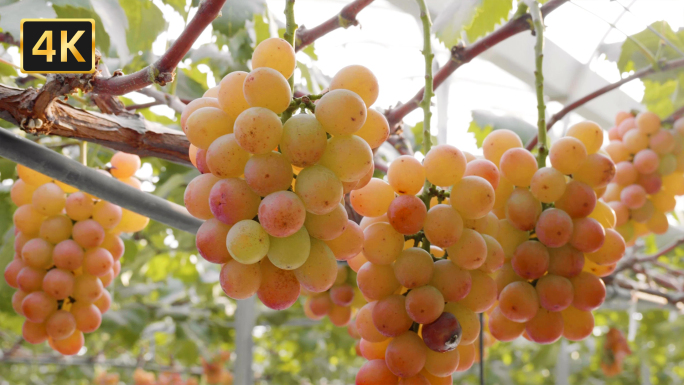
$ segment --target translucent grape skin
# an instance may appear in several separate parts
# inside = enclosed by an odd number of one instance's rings
[[[210,206],[209,198],[212,187],[220,180],[212,174],[203,174],[193,179],[187,186],[184,195],[184,203],[190,214],[199,219],[208,219],[213,217]]]
[[[387,214],[390,223],[395,230],[402,234],[407,235],[418,233],[423,227],[427,215],[427,211],[425,205],[421,199],[412,195],[402,195],[395,198],[390,205],[388,209]]]
[[[503,155],[507,150],[513,148],[519,148],[523,147],[521,140],[515,132],[505,129],[501,129],[494,131],[487,136],[483,142],[482,147],[485,159],[486,158],[498,166]]]
[[[429,324],[437,320],[444,310],[444,298],[439,290],[434,287],[429,285],[425,285],[414,289],[409,292],[406,297],[406,310],[410,318],[415,322],[422,324]]]
[[[439,247],[444,248],[448,247],[456,243],[461,236],[464,226],[463,221],[460,215],[452,206],[445,204],[439,204],[429,209],[427,213],[423,227],[426,238],[433,244]]]
[[[573,301],[573,286],[570,280],[562,276],[547,274],[539,279],[535,287],[539,298],[540,305],[544,308],[550,311],[560,311],[571,305]]]
[[[422,188],[425,182],[425,169],[417,159],[412,156],[407,155],[403,155],[391,162],[388,168],[387,175],[389,184],[393,187],[394,191],[401,195],[417,195]]]
[[[246,181],[236,178],[220,179],[214,184],[209,193],[207,201],[212,215],[218,220],[227,225],[231,226],[240,221],[253,218],[257,215],[261,200],[259,196],[251,190]]]
[[[293,171],[291,165],[284,155],[277,152],[268,152],[270,153],[252,156],[247,162],[244,169],[245,180],[252,190],[261,196],[265,196],[276,191],[286,190],[291,186],[293,178]]]
[[[561,276],[568,278],[578,275],[582,271],[585,261],[584,254],[567,243],[566,245],[558,248],[548,248],[549,256],[549,265],[548,270],[549,274]]]
[[[467,162],[464,154],[460,150],[453,146],[446,144],[441,144],[433,147],[425,156],[423,163],[425,168],[426,178],[433,184],[440,187],[446,187],[451,186],[459,182],[464,175]]]
[[[526,330],[527,334],[531,340],[540,344],[549,344],[554,342],[561,338],[564,328],[564,324],[562,316],[560,312],[555,312],[542,308],[540,308],[534,317],[526,323]]]
[[[258,263],[252,264],[243,264],[235,260],[231,260],[222,266],[219,278],[220,284],[223,290],[230,298],[237,299],[245,299],[250,297],[256,293],[261,284],[262,277],[261,268]]]
[[[387,265],[391,264],[400,254],[404,247],[404,236],[398,232],[389,224],[380,222],[373,224],[364,230],[363,252],[366,258],[371,262],[376,264]]]
[[[279,72],[273,69],[266,67],[255,68],[255,69],[247,75],[244,81],[243,88],[244,98],[251,107],[256,107],[265,108],[276,114],[284,112],[289,106],[292,96],[292,92],[286,78]]]
[[[258,262],[266,256],[270,245],[269,237],[265,230],[256,222],[252,220],[243,220],[236,223],[229,231],[226,238],[226,247],[232,257],[237,261],[244,264],[252,264]]]
[[[357,331],[364,340],[375,343],[381,342],[387,340],[387,337],[378,330],[373,320],[373,314],[375,306],[377,305],[378,301],[371,301],[362,307],[358,312],[356,316],[355,323]],[[406,315],[407,319],[408,315]]]
[[[323,215],[317,215],[307,212],[304,224],[311,237],[327,241],[331,241],[340,237],[347,228],[350,223],[348,219],[347,211],[342,204],[339,204],[335,209],[328,213]],[[353,245],[338,245],[344,248],[349,248],[353,249]],[[362,232],[360,231],[362,238]],[[353,255],[349,257],[350,259]]]
[[[572,304],[574,308],[585,311],[591,311],[597,309],[603,302],[606,296],[606,290],[605,285],[601,279],[595,275],[585,272],[583,272],[574,277],[570,278],[574,291]]]
[[[371,300],[379,300],[393,293],[400,287],[400,285],[394,274],[393,266],[375,264],[367,261],[357,272],[357,285],[365,297]]]
[[[581,165],[585,160],[588,154],[587,148],[585,146],[580,140],[571,136],[566,136],[553,143],[549,151],[549,159],[553,167],[565,175],[573,174]]]
[[[379,217],[386,213],[395,196],[394,191],[388,183],[380,179],[372,178],[366,186],[360,189],[350,192],[350,198],[351,204],[355,211],[365,217]]]
[[[399,380],[397,376],[392,373],[388,368],[384,359],[376,359],[366,362],[360,369],[356,376],[356,385],[374,385],[378,384],[397,385]]]
[[[297,195],[301,200],[306,208],[306,211],[318,215],[323,215],[329,213],[337,207],[343,195],[343,189],[342,184],[334,172],[323,166],[317,165],[302,169],[298,175],[295,183],[294,190]]]
[[[276,267],[287,270],[293,270],[303,265],[309,256],[311,244],[310,238],[306,228],[302,227],[295,233],[287,237],[270,237],[270,245],[267,256]]]
[[[540,278],[547,271],[549,263],[549,254],[546,248],[542,243],[530,240],[525,242],[518,246],[511,261],[512,266],[515,272],[520,276],[529,280]]]
[[[516,322],[526,322],[532,319],[536,314],[539,308],[539,299],[534,287],[529,283],[521,281],[517,281],[509,284],[504,288],[499,297],[499,307],[503,315],[510,320]]]
[[[195,112],[197,109],[205,107],[211,107],[220,108],[219,101],[213,98],[203,97],[202,98],[194,99],[184,107],[181,114],[180,123],[182,129],[187,135],[187,120],[191,114]]]
[[[393,266],[395,275],[400,284],[408,289],[411,289],[426,285],[429,283],[433,276],[433,261],[431,255],[421,248],[414,247],[401,251],[399,256],[395,261]]]
[[[525,330],[525,324],[520,322],[514,322],[505,317],[497,305],[489,316],[489,322],[488,324],[490,333],[496,340],[504,342],[513,341],[522,335]]]
[[[212,263],[221,264],[227,263],[232,259],[226,247],[226,238],[231,226],[222,223],[216,219],[212,218],[204,222],[197,231],[196,238],[196,246],[201,256],[206,260]]]
[[[286,237],[291,235],[298,231],[304,224],[306,213],[305,206],[296,194],[288,191],[279,191],[269,195],[262,200],[258,212],[259,218],[261,225],[269,235],[277,237]]]
[[[467,271],[460,268],[447,259],[434,262],[432,276],[430,281],[430,285],[436,288],[440,291],[447,302],[455,302],[464,299],[470,292],[472,285],[472,281],[471,274]],[[396,262],[395,267],[396,270]]]
[[[542,212],[542,207],[541,202],[537,200],[529,190],[525,188],[516,188],[509,197],[505,207],[506,219],[514,226],[518,229],[524,231],[528,231],[533,230],[538,219]]]
[[[409,331],[391,340],[387,348],[385,360],[390,371],[396,375],[402,377],[411,377],[419,373],[425,365],[427,350],[423,341],[416,333]]]
[[[274,266],[267,257],[260,262],[261,274],[261,283],[257,292],[258,298],[268,307],[275,310],[283,310],[288,308],[294,304],[299,296],[300,286],[293,271],[280,269]]]
[[[354,134],[365,140],[372,149],[377,148],[385,142],[389,136],[390,132],[389,124],[384,114],[372,109],[367,109],[367,118],[363,126]]]
[[[251,155],[239,145],[234,134],[230,133],[216,138],[209,146],[205,153],[205,162],[198,162],[199,168],[207,167],[209,172],[219,178],[235,178],[241,176]]]
[[[468,308],[474,312],[479,313],[486,311],[493,306],[497,298],[497,289],[496,284],[492,278],[484,272],[477,270],[473,270],[469,272],[472,284],[468,295],[460,301],[458,303]]]
[[[322,240],[311,239],[310,253],[304,264],[294,270],[296,278],[303,288],[316,293],[328,290],[335,282],[337,275],[337,263],[333,253],[330,249]]]
[[[512,148],[503,153],[499,165],[502,174],[505,178],[516,186],[521,187],[525,187],[529,186],[534,175],[538,169],[538,166],[535,158],[529,151],[523,148]]]
[[[573,218],[578,218],[585,217],[591,214],[595,208],[597,199],[596,194],[591,188],[591,187],[581,182],[573,180],[567,184],[563,196],[558,200],[555,203],[556,208],[564,211]]]
[[[65,299],[73,293],[74,287],[74,275],[69,271],[61,269],[55,269],[48,271],[43,280],[43,290],[54,299],[59,300]]]
[[[479,176],[487,180],[491,185],[495,189],[497,189],[499,182],[500,177],[498,168],[494,163],[488,160],[484,159],[477,159],[467,163],[465,172],[464,176]]]
[[[539,218],[535,228],[535,232],[539,240],[546,246],[556,248],[561,247],[570,241],[573,231],[573,223],[569,215],[565,211],[558,209],[553,208],[543,211]]]
[[[379,87],[377,79],[373,73],[366,67],[359,65],[350,65],[339,70],[331,80],[329,90],[344,89],[349,90],[357,94],[364,102],[367,107],[370,107],[377,99],[379,92]]]
[[[362,251],[363,247],[363,233],[358,225],[351,220],[348,220],[347,224],[342,233],[337,237],[333,239],[324,241],[331,250],[337,260],[348,260],[352,258]]]
[[[335,89],[324,94],[322,98],[317,101],[315,113],[316,118],[321,124],[325,131],[334,136],[341,135],[348,135],[353,134],[359,130],[366,121],[367,112],[365,103],[357,94],[349,90],[343,89]]]
[[[471,270],[477,269],[485,262],[487,255],[486,242],[480,233],[470,229],[464,229],[460,238],[454,245],[447,248],[450,260],[462,269]]]
[[[233,132],[233,124],[234,120],[221,109],[214,107],[203,107],[194,111],[188,118],[186,122],[186,134],[190,142],[198,148],[206,150],[211,144],[215,140],[219,137]]]
[[[589,155],[586,159],[574,173],[573,178],[578,181],[585,183],[593,188],[599,188],[604,187],[612,180],[616,173],[616,166],[610,158],[601,154],[598,153]]]
[[[579,310],[573,306],[571,306],[560,312],[564,322],[563,337],[569,340],[574,341],[582,340],[590,335],[594,328],[594,318],[591,312]]]
[[[295,52],[291,44],[281,38],[273,37],[264,40],[257,45],[252,55],[252,68],[257,68],[266,67],[274,69],[280,73],[286,79],[290,78],[293,74],[296,65]]]
[[[264,154],[270,152],[278,146],[282,133],[282,124],[280,118],[273,112],[266,108],[258,107],[252,107],[241,113],[235,121],[234,128],[235,141],[246,151],[252,154]]]
[[[338,135],[328,139],[327,147],[320,160],[319,164],[326,167],[334,172],[342,182],[350,182],[363,178],[373,166],[373,156],[371,148],[364,140],[357,136],[353,135]]]
[[[376,302],[372,309],[372,314],[373,324],[379,333],[386,337],[396,337],[408,331],[413,322],[406,310],[406,303],[407,297],[395,294],[386,297]]]
[[[465,219],[476,219],[485,216],[493,207],[495,199],[495,191],[486,179],[476,176],[468,176],[462,178],[452,189],[452,195],[460,197],[460,199],[454,199],[450,200],[452,205],[461,215]]]
[[[280,149],[282,153],[294,166],[301,167],[306,167],[314,165],[322,156],[327,145],[327,137],[323,128],[313,115],[299,114],[293,116],[285,122],[280,140]]]

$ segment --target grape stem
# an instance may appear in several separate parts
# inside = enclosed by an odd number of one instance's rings
[[[543,17],[537,0],[528,0],[527,3],[529,10],[534,33],[536,35],[535,50],[535,86],[537,99],[538,121],[538,134],[539,142],[537,158],[538,167],[543,168],[546,164],[546,159],[548,152],[546,135],[547,131],[545,113],[546,115],[546,108],[544,98],[543,53],[545,40],[544,35],[544,26]]]
[[[295,50],[295,37],[296,31],[298,27],[295,22],[294,11],[294,6],[295,0],[286,0],[286,4],[285,8],[284,13],[286,17],[286,29],[283,37]],[[291,90],[294,91],[294,73],[288,80]]]
[[[425,0],[417,0],[420,10],[420,18],[422,22],[424,44],[422,53],[425,58],[425,86],[422,99],[420,105],[423,109],[424,113],[423,132],[423,153],[427,154],[431,147],[431,132],[430,128],[431,116],[431,99],[434,95],[433,88],[433,81],[432,64],[434,56],[431,45],[431,21],[429,12]],[[430,182],[426,180],[425,185],[425,190],[431,186]]]
[[[87,142],[83,141],[81,141],[79,145],[80,153],[80,162],[85,166],[87,166],[88,160],[87,162],[88,156]]]
[[[297,98],[293,98],[288,108],[282,113],[281,118],[281,122],[284,123],[292,116],[297,109],[302,108],[302,110],[307,109],[311,111],[312,113],[315,112],[315,104],[312,102],[321,98],[324,94],[312,94],[310,95],[306,95]]]

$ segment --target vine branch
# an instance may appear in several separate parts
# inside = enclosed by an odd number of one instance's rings
[[[530,30],[530,14],[525,14],[511,20],[495,31],[467,47],[459,45],[451,48],[451,60],[445,65],[435,74],[433,82],[433,88],[436,89],[454,72],[459,68],[490,48],[508,38],[524,31]],[[397,107],[392,109],[386,114],[392,133],[396,132],[399,124],[403,118],[418,107],[424,93],[424,88],[416,93],[413,98]],[[541,7],[541,12],[544,17],[569,0],[551,0]]]
[[[356,0],[342,8],[339,14],[334,16],[323,23],[311,29],[307,29],[303,26],[297,29],[295,37],[295,50],[298,51],[311,44],[319,38],[339,28],[345,28],[358,25],[356,17],[358,13],[374,1],[372,0]]]
[[[152,64],[130,75],[116,76],[105,78],[95,78],[92,83],[94,93],[114,95],[121,95],[141,89],[152,84],[164,85],[173,81],[175,75],[174,71],[178,64],[189,51],[193,44],[204,30],[217,16],[226,0],[205,0],[200,6],[196,14],[179,37],[163,55]]]
[[[422,98],[420,105],[423,109],[424,114],[423,131],[423,151],[426,155],[431,147],[431,132],[430,128],[431,118],[431,99],[434,95],[433,88],[433,81],[432,64],[434,56],[431,45],[431,21],[429,12],[425,0],[417,0],[420,8],[420,18],[422,22],[423,30],[423,55],[425,59],[425,84]],[[426,180],[425,185],[426,190],[430,187],[430,182]]]
[[[556,123],[565,117],[569,113],[577,108],[598,97],[619,87],[624,84],[636,79],[642,78],[658,72],[661,72],[678,68],[684,67],[684,59],[676,59],[660,64],[658,68],[650,67],[642,69],[629,76],[611,84],[605,86],[569,104],[552,116],[547,125],[547,131]],[[530,151],[537,143],[537,137],[536,136],[525,146]]]
[[[548,151],[546,147],[546,131],[547,133],[545,113],[546,115],[546,108],[544,98],[543,53],[545,40],[544,35],[544,26],[543,17],[538,4],[537,0],[529,0],[528,5],[536,39],[535,48],[535,85],[537,101],[538,119],[538,137],[540,137],[537,157],[538,167],[543,168],[546,164],[546,158]]]

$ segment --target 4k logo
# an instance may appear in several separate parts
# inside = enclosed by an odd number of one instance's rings
[[[91,73],[95,71],[95,23],[93,19],[21,19],[21,39],[20,43],[21,69],[22,73]]]

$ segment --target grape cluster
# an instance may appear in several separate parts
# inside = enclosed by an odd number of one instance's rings
[[[652,112],[644,112],[635,116],[627,112],[619,112],[615,119],[615,126],[608,131],[611,140],[605,149],[616,164],[616,173],[602,198],[615,212],[617,229],[629,245],[633,245],[637,238],[651,233],[662,234],[666,232],[669,226],[666,214],[674,210],[676,203],[675,197],[684,195],[684,119],[677,120],[671,129],[662,128],[660,118]]]
[[[568,128],[566,136],[554,142],[549,151],[549,159],[552,167],[539,167],[533,154],[523,148],[520,138],[512,132],[504,130],[494,131],[483,142],[484,157],[498,166],[501,173],[494,212],[501,218],[497,238],[503,248],[507,261],[496,276],[498,303],[489,316],[489,329],[493,337],[500,341],[509,341],[523,335],[530,340],[541,344],[551,343],[562,337],[575,341],[586,338],[593,331],[594,321],[591,311],[602,305],[606,295],[605,285],[599,277],[609,274],[624,254],[626,246],[623,237],[615,230],[616,218],[610,206],[598,200],[615,174],[616,167],[610,158],[600,150],[603,140],[603,131],[597,124],[586,121]]]
[[[148,372],[138,367],[133,374],[133,385],[198,385],[199,383],[195,377],[188,377],[184,379],[179,372],[161,372],[158,377],[152,372]],[[211,384],[232,385],[232,375],[230,382],[208,382]],[[112,385],[119,384],[118,380],[117,382],[105,383],[97,383],[94,385]],[[110,376],[118,378],[117,374],[111,374]]]
[[[360,336],[359,351],[368,361],[357,374],[356,385],[409,383],[434,384],[451,383],[452,372],[468,370],[475,360],[476,350],[474,344],[480,333],[480,323],[477,315],[492,307],[496,300],[496,283],[490,275],[501,267],[505,259],[504,250],[495,237],[499,229],[499,219],[490,211],[494,208],[499,172],[495,166],[479,161],[450,145],[437,145],[427,153],[423,163],[410,156],[401,156],[388,165],[387,182],[374,178],[363,188],[351,192],[350,199],[353,208],[364,217],[360,224],[363,234],[363,250],[348,262],[351,268],[357,271],[357,284],[368,303],[359,310],[355,322],[355,332]]]
[[[272,38],[259,43],[252,57],[252,73],[236,71],[224,76],[214,94],[219,98],[203,97],[188,104],[181,117],[181,124],[191,144],[190,156],[202,174],[189,183],[185,192],[185,205],[192,215],[205,221],[197,233],[196,244],[201,255],[209,262],[221,264],[220,284],[227,295],[235,299],[244,299],[256,294],[266,306],[278,310],[288,308],[298,299],[301,287],[313,293],[325,292],[334,284],[337,276],[337,261],[353,257],[360,251],[362,234],[357,224],[348,219],[342,194],[367,185],[374,171],[372,148],[379,146],[388,137],[389,127],[383,115],[368,108],[378,97],[378,85],[375,76],[363,66],[349,66],[339,71],[332,80],[329,90],[326,94],[293,99],[287,80],[295,70],[295,51],[284,39]],[[315,112],[289,116],[299,108]]]
[[[312,320],[319,320],[326,316],[334,325],[339,326],[351,325],[350,321],[357,310],[367,303],[355,284],[355,275],[346,264],[340,263],[338,267],[337,277],[332,287],[327,291],[320,293],[307,292],[304,288],[301,293],[307,297],[304,306],[305,315]]]
[[[47,341],[54,350],[66,355],[76,354],[84,344],[84,333],[91,333],[99,328],[103,313],[110,309],[111,297],[106,288],[121,271],[120,259],[124,252],[124,243],[118,235],[123,232],[135,232],[144,229],[149,219],[82,192],[31,169],[17,165],[19,178],[11,188],[11,200],[18,206],[13,217],[15,227],[14,258],[5,269],[4,276],[9,286],[18,289],[12,296],[12,305],[16,312],[26,318],[22,330],[24,340],[35,345]],[[111,160],[112,168],[108,174],[129,185],[140,188],[140,182],[132,175],[140,168],[140,158],[135,155],[116,153]]]

